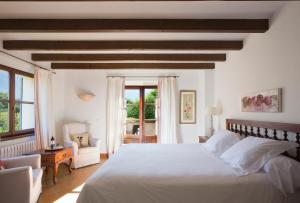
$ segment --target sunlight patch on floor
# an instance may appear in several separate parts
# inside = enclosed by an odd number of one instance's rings
[[[82,189],[85,183],[82,184],[74,189],[73,192],[81,192]]]
[[[76,201],[79,195],[79,193],[67,193],[67,194],[58,199],[59,200],[54,201],[54,203],[76,203]]]
[[[66,194],[60,198],[53,202],[56,203],[76,203],[76,202],[81,191],[84,185],[84,182],[83,184],[79,186],[72,190],[73,191]]]

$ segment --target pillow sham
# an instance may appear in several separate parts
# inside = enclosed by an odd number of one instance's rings
[[[264,138],[252,137],[247,137],[234,145],[222,154],[221,158],[233,168],[237,170],[241,175],[245,175],[249,174],[254,173],[260,170],[266,162],[273,158],[290,149],[299,146],[295,143],[286,141],[278,141]]]
[[[210,137],[204,145],[205,148],[209,151],[214,153],[219,156],[220,155],[229,148],[233,145],[241,140],[241,136],[240,135],[230,131],[226,130],[216,132],[211,138]]]
[[[293,193],[298,189],[300,188],[300,163],[290,158],[281,155],[274,158],[269,161],[264,165],[263,169],[266,173],[269,179],[273,184],[276,187],[285,195],[289,193]]]
[[[72,134],[70,137],[72,141],[76,142],[79,148],[87,147],[89,146],[89,142],[88,137],[89,139],[89,134],[87,133],[83,133],[81,134]]]

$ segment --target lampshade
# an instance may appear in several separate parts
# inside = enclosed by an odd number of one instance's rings
[[[206,110],[206,114],[209,115],[218,115],[222,114],[222,112],[221,108],[215,107],[207,107]]]
[[[92,100],[95,96],[93,93],[81,93],[77,95],[79,96],[78,97],[83,101],[88,102]]]

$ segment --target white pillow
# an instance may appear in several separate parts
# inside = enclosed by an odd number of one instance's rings
[[[270,180],[274,185],[276,187],[286,195],[288,193],[294,193],[296,190],[300,188],[300,163],[296,161],[285,156],[277,156],[266,163],[263,168],[267,175]]]
[[[286,141],[278,141],[264,138],[252,137],[247,137],[234,145],[222,154],[221,157],[226,163],[230,164],[232,168],[236,169],[241,175],[245,175],[249,174],[254,173],[260,170],[266,162],[273,158],[290,149],[299,146],[295,143]]]
[[[233,145],[241,140],[241,136],[240,135],[230,131],[226,130],[222,130],[217,132],[209,139],[207,141],[204,145],[204,146],[207,150],[212,152],[216,154],[216,155],[220,155],[229,148]]]

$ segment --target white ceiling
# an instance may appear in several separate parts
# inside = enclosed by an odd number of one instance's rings
[[[197,2],[193,1],[171,2],[116,2],[112,2],[0,2],[0,18],[175,18],[183,19],[188,18],[268,18],[285,3],[283,2],[231,2],[209,1],[205,2],[201,1]]]
[[[215,39],[224,40],[240,40],[245,38],[249,34],[245,33],[174,33],[162,32],[164,33],[159,32],[155,33],[155,32],[142,33],[126,32],[115,32],[93,33],[89,32],[85,33],[79,33],[74,33],[16,33],[0,33],[0,39],[15,40],[21,39],[26,40],[60,40],[217,40]]]
[[[0,18],[4,19],[9,18],[82,18],[133,18],[140,19],[144,18],[159,19],[183,19],[224,18],[247,19],[267,18],[269,19],[284,6],[287,2],[270,1],[262,2],[238,2],[204,1],[195,2],[191,1],[173,2],[138,2],[134,1],[126,2],[117,2],[112,2],[0,2]],[[152,33],[124,33],[120,32],[106,33],[90,33],[0,33],[0,40],[79,40],[244,40],[249,34],[241,33]],[[13,51],[12,53],[25,59],[30,60],[30,52],[26,51]],[[51,63],[40,63],[49,68]],[[2,41],[0,45],[2,48]]]

